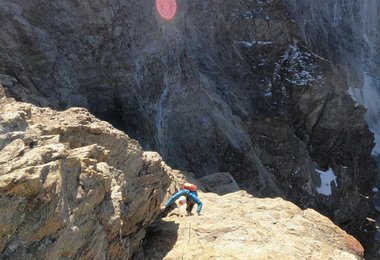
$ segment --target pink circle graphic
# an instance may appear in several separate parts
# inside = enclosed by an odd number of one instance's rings
[[[156,7],[159,14],[162,18],[166,20],[170,20],[174,18],[176,14],[177,10],[177,5],[176,0],[156,0]]]

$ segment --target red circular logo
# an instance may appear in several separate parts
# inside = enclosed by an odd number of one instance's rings
[[[169,20],[173,19],[176,14],[177,10],[177,5],[176,0],[156,0],[156,7],[159,14],[163,19],[168,20]]]

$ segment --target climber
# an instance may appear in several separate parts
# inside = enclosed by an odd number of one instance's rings
[[[161,210],[164,210],[177,199],[180,198],[179,203],[180,205],[184,205],[182,197],[185,196],[186,198],[186,205],[187,203],[186,209],[187,215],[192,215],[191,211],[196,203],[197,205],[197,213],[199,216],[202,208],[202,202],[198,199],[197,189],[196,185],[188,183],[184,183],[186,184],[183,184],[180,191],[176,193],[168,199],[166,203],[161,208]]]

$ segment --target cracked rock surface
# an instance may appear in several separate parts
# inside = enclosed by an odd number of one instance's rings
[[[27,103],[20,103],[5,97],[0,86],[0,227],[0,253],[2,257],[16,259],[129,259],[138,248],[145,235],[146,227],[155,220],[159,212],[159,206],[167,191],[173,189],[170,185],[174,171],[163,163],[160,156],[154,152],[143,152],[137,142],[105,122],[97,119],[84,108],[72,108],[63,112],[59,112],[46,108],[39,108]],[[177,170],[178,180],[180,175]]]

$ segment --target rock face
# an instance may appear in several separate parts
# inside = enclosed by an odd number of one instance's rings
[[[374,156],[379,157],[380,151],[380,102],[377,101],[380,99],[380,50],[378,47],[380,43],[380,2],[375,0],[361,1],[348,0],[326,1],[296,0],[283,0],[292,18],[296,20],[297,34],[307,45],[310,49],[329,60],[332,69],[343,76],[344,80],[343,84],[350,88],[349,93],[358,103],[363,105],[367,110],[365,117],[370,129],[374,134],[375,138],[375,146],[372,152]],[[380,210],[380,193],[378,192],[380,185],[380,175],[378,175],[377,183],[373,182],[376,206]]]
[[[273,199],[257,199],[243,191],[239,191],[218,197],[215,193],[200,193],[200,197],[204,205],[201,216],[186,217],[184,207],[174,210],[161,220],[154,223],[149,229],[141,251],[133,259],[264,259],[339,259],[343,260],[354,259],[362,259],[363,253],[363,248],[357,240],[334,225],[329,219],[310,209],[302,210],[293,204],[279,198]]]
[[[107,123],[97,119],[86,110],[81,108],[73,108],[59,113],[47,108],[40,108],[24,103],[18,103],[4,97],[0,92],[0,250],[1,258],[18,259],[129,259],[138,248],[145,235],[145,229],[158,216],[160,204],[166,194],[173,171],[161,161],[161,157],[155,152],[143,152],[137,142]]]
[[[376,0],[361,1],[349,0],[326,1],[298,0],[283,0],[292,16],[296,20],[299,33],[298,35],[304,40],[311,49],[331,61],[332,68],[344,76],[347,86],[351,87],[350,91],[356,100],[367,108],[366,119],[377,140],[374,154],[380,154],[380,106],[378,101],[380,96],[380,51],[378,47],[380,43],[380,2]]]
[[[230,172],[241,188],[257,195],[278,195],[290,199],[304,208],[313,206],[356,235],[367,236],[360,228],[373,209],[369,199],[376,169],[370,155],[373,144],[373,137],[362,117],[365,111],[361,106],[356,106],[348,95],[344,78],[332,72],[328,62],[307,50],[295,36],[293,23],[288,17],[280,1],[226,1],[178,0],[177,16],[168,23],[158,16],[153,1],[109,0],[80,1],[2,0],[0,8],[0,82],[6,87],[7,94],[21,100],[62,109],[73,106],[87,107],[94,114],[131,134],[150,150],[157,150],[171,166],[193,172],[199,177],[216,172]],[[332,172],[333,182],[325,180],[326,171]]]

